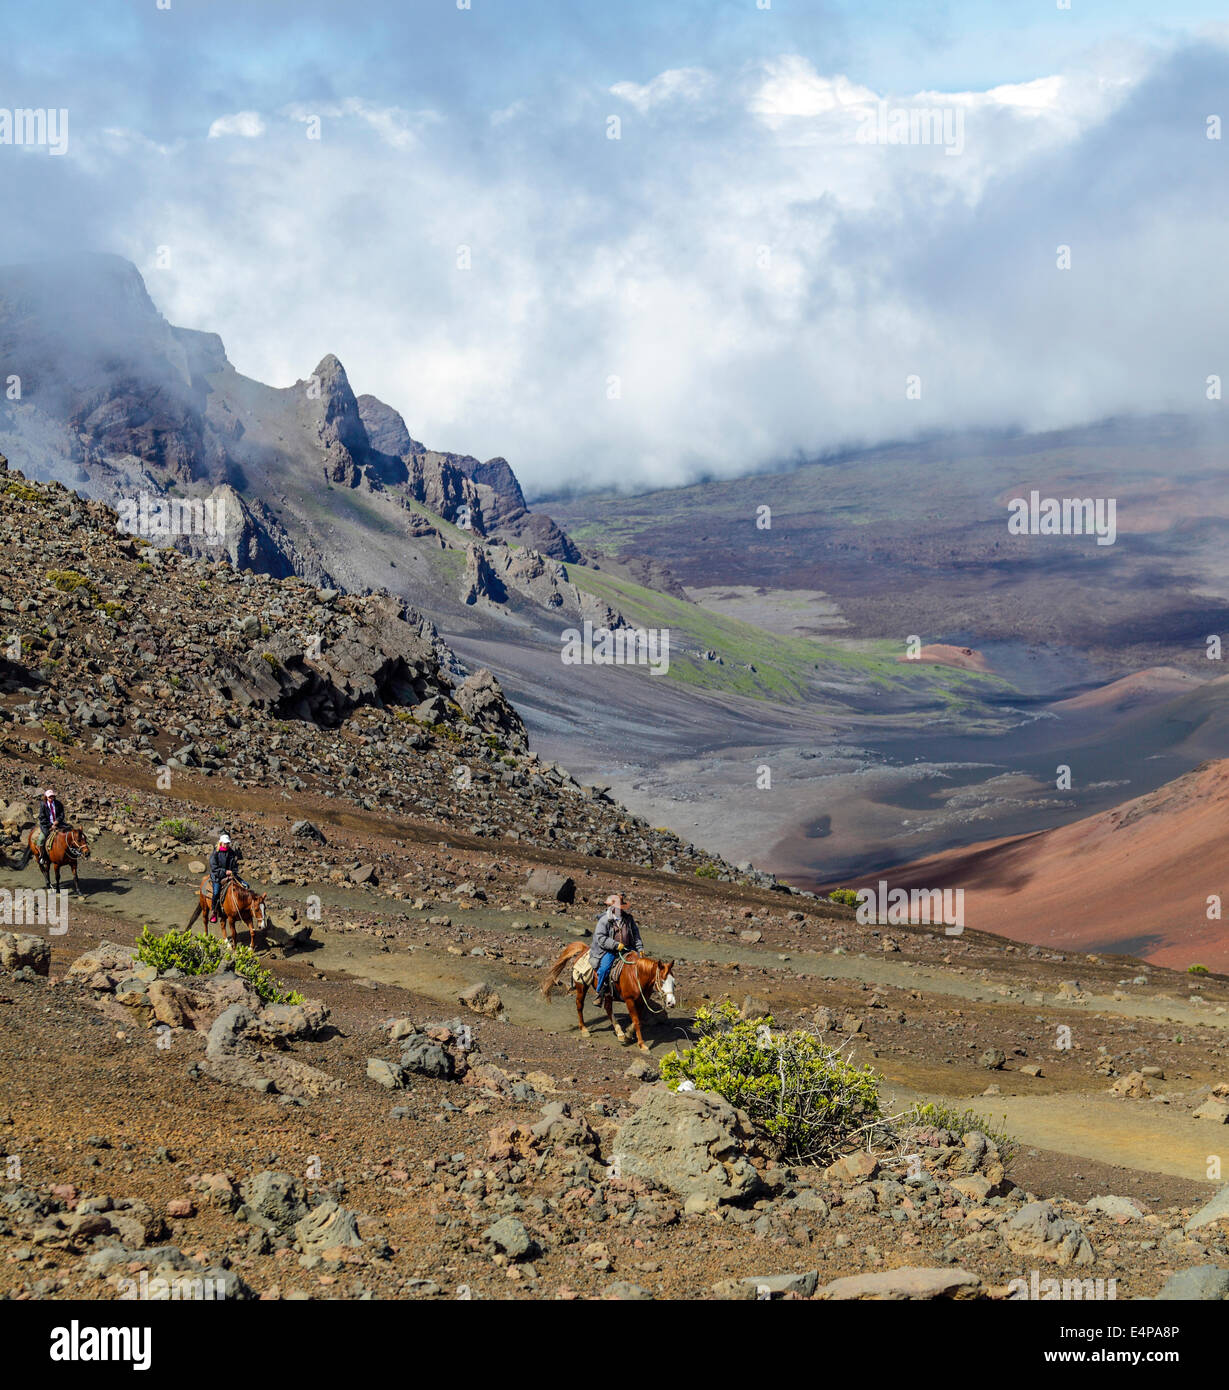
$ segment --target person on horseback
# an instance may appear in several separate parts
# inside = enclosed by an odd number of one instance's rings
[[[56,832],[67,828],[67,819],[65,809],[54,790],[49,788],[43,794],[38,811],[38,830],[34,841],[39,867],[46,870],[49,866],[45,849],[46,842]]]
[[[226,888],[227,883],[232,877],[240,882],[238,871],[242,857],[240,852],[234,847],[228,834],[221,833],[216,849],[211,852],[209,859],[209,873],[212,885],[211,912],[210,921],[216,923],[219,919],[219,910]]]
[[[626,900],[620,893],[614,893],[606,899],[608,910],[597,921],[590,950],[590,959],[597,970],[595,988],[598,999],[605,993],[610,972],[617,957],[627,951],[643,949],[640,934],[632,914],[625,911]]]

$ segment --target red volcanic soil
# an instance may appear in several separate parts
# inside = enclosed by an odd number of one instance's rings
[[[983,654],[971,648],[963,648],[945,644],[929,644],[922,647],[918,656],[913,658],[902,656],[897,658],[898,661],[917,661],[952,666],[976,671],[987,672],[991,669]]]
[[[1148,668],[1051,705],[1051,711],[1065,713],[1094,712],[1121,712],[1139,705],[1173,698],[1205,683],[1202,678],[1174,667],[1161,666]]]
[[[1229,974],[1229,933],[1223,920],[1207,920],[1209,896],[1229,897],[1229,759],[1209,762],[1151,793],[1070,825],[947,852],[859,880],[854,886],[873,886],[881,877],[892,887],[965,888],[965,926],[1048,947],[1126,953],[1181,970],[1198,962],[1215,971]]]

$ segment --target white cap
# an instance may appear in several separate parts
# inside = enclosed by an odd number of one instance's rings
[[[54,797],[56,794],[53,789],[47,789],[44,793],[44,797]]]
[[[230,844],[230,836],[224,833],[219,836],[219,844]]]

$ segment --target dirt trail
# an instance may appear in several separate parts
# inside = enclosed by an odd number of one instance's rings
[[[588,1044],[577,1035],[572,998],[559,991],[548,1001],[536,989],[544,968],[495,957],[460,955],[434,940],[409,946],[341,927],[352,913],[423,925],[430,916],[449,915],[455,928],[498,934],[503,949],[524,958],[552,960],[563,944],[580,936],[588,921],[563,915],[440,905],[418,911],[403,903],[325,881],[271,891],[274,920],[312,894],[320,897],[324,920],[312,923],[316,948],[292,959],[314,971],[403,988],[436,1001],[445,1013],[456,1013],[461,991],[482,980],[499,990],[513,1025],[528,1030],[573,1034],[578,1044],[624,1051],[590,998],[585,1017],[593,1035]],[[1162,1106],[1082,1091],[1038,1096],[972,1096],[958,1103],[993,1115],[1024,1144],[1128,1168],[1202,1181],[1216,1137],[1206,1124]],[[1118,1000],[1093,995],[1080,1000],[994,984],[971,974],[866,955],[773,951],[737,941],[706,941],[655,928],[649,941],[654,953],[679,960],[680,1011],[694,1006],[687,992],[687,962],[708,961],[767,969],[798,977],[863,982],[1010,1007],[1053,1007],[1216,1028],[1229,1027],[1229,1016],[1157,996]],[[187,873],[187,855],[171,866],[140,854],[105,834],[83,876],[89,894],[82,904],[91,914],[120,920],[134,933],[145,922],[159,928],[184,925],[192,909],[195,876]],[[658,1056],[686,1035],[667,1019],[646,1030],[646,1041]],[[38,879],[33,865],[22,872],[0,867],[0,887],[36,886]],[[887,1091],[902,1103],[930,1097],[895,1085]],[[65,943],[71,942],[72,901]],[[438,938],[452,938],[450,929],[440,927]]]
[[[1223,1148],[1215,1126],[1174,1111],[1160,1103],[1087,1093],[1060,1093],[1041,1096],[975,1095],[947,1101],[958,1109],[971,1108],[1002,1123],[1002,1128],[1030,1146],[1113,1165],[1208,1183],[1209,1191],[1223,1185],[1207,1179],[1208,1158]],[[901,1087],[884,1088],[899,1107],[930,1098]]]

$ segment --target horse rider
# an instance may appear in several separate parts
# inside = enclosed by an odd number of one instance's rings
[[[46,868],[49,863],[45,849],[46,843],[54,833],[67,828],[67,819],[64,806],[57,796],[55,790],[50,788],[44,791],[40,803],[38,815],[38,829],[34,842],[38,863],[41,868]]]
[[[211,911],[210,921],[216,923],[219,919],[218,913],[225,891],[226,881],[233,877],[237,880],[239,867],[242,858],[241,854],[232,844],[228,834],[221,833],[216,847],[210,854],[208,867],[212,886]]]
[[[596,991],[598,999],[606,992],[609,974],[617,956],[631,950],[638,951],[642,949],[641,937],[634,919],[625,909],[627,900],[620,893],[613,893],[606,899],[607,911],[598,919],[590,949],[590,961],[597,968]]]

